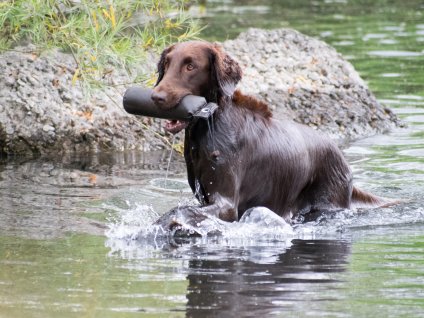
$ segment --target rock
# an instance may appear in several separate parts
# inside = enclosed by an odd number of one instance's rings
[[[127,87],[111,87],[102,91],[98,90],[89,98],[83,95],[80,85],[72,83],[73,73],[76,67],[74,60],[71,55],[56,50],[45,52],[40,56],[35,55],[35,48],[31,46],[15,48],[13,52],[7,52],[0,55],[0,66],[2,70],[0,77],[0,153],[17,154],[41,154],[111,150],[134,149],[155,149],[164,147],[163,141],[156,136],[157,127],[149,127],[140,120],[126,113],[122,106],[122,95]],[[151,73],[155,69],[156,57],[150,56],[142,70]],[[129,82],[128,75],[117,71],[113,78],[119,82]],[[106,126],[108,130],[101,130]],[[146,139],[150,144],[146,146]]]
[[[44,125],[42,129],[43,129],[44,132],[54,131],[55,129],[55,128],[49,125]]]
[[[127,114],[122,107],[122,96],[127,86],[116,86],[94,92],[90,98],[84,96],[80,87],[71,83],[76,66],[71,55],[55,50],[36,56],[34,47],[29,45],[0,54],[0,153],[39,154],[97,151],[119,151],[127,149],[154,150],[165,146],[159,135],[164,133],[159,120],[148,120]],[[327,44],[289,29],[282,29],[270,31],[252,29],[233,40],[225,41],[222,46],[241,64],[245,75],[239,86],[241,90],[267,101],[277,118],[284,116],[326,132],[333,138],[344,141],[364,136],[388,131],[399,123],[397,117],[388,109],[379,104],[352,66]],[[147,54],[146,62],[137,73],[152,74],[156,68],[158,54]],[[126,73],[114,69],[111,83],[129,83],[132,79]]]
[[[290,29],[281,29],[268,31],[257,29],[251,29],[241,34],[234,40],[228,40],[223,43],[224,48],[235,59],[242,62],[244,76],[239,86],[242,91],[249,94],[253,94],[275,107],[274,114],[275,118],[288,117],[299,122],[323,131],[335,139],[344,142],[366,136],[386,132],[401,124],[393,112],[379,103],[350,63],[345,60],[336,50],[320,40],[312,38]],[[245,47],[249,48],[247,54]]]

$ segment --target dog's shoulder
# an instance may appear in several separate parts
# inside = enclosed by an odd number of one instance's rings
[[[272,113],[270,109],[266,103],[254,97],[255,96],[247,95],[243,94],[240,90],[236,90],[232,98],[232,102],[235,106],[248,109],[253,112],[258,113],[265,118],[268,119],[272,117]]]

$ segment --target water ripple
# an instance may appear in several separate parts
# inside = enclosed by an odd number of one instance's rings
[[[376,51],[371,51],[367,52],[367,54],[372,56],[387,57],[416,57],[421,56],[424,54],[421,52],[405,51],[401,51],[381,50],[374,50]]]

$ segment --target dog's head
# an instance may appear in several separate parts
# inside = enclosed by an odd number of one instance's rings
[[[165,49],[161,55],[158,65],[158,79],[152,95],[152,98],[156,105],[162,109],[170,109],[174,107],[187,95],[195,95],[205,97],[208,102],[219,102],[221,97],[232,96],[235,90],[236,85],[240,81],[242,74],[241,69],[237,62],[224,52],[219,45],[201,41],[192,41],[177,44]]]

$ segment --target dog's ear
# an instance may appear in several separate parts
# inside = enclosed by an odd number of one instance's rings
[[[165,73],[166,59],[167,55],[173,50],[174,46],[175,45],[172,45],[164,50],[161,54],[159,61],[157,65],[158,78],[156,83],[155,86],[157,86],[163,78]]]
[[[210,62],[211,68],[211,73],[213,80],[215,80],[219,91],[219,95],[224,96],[232,96],[235,90],[236,86],[242,77],[242,71],[238,63],[227,54],[223,50],[221,46],[217,44],[214,44],[211,50]]]

